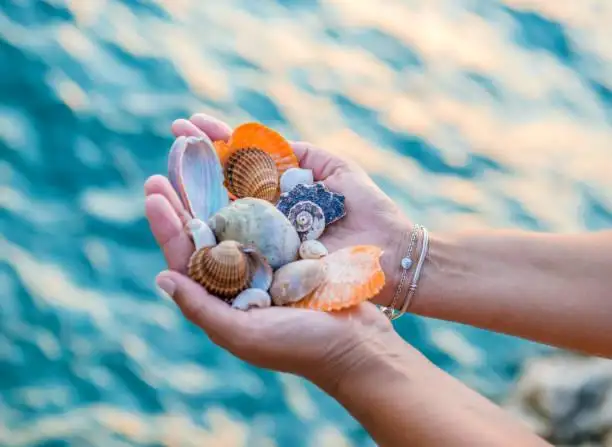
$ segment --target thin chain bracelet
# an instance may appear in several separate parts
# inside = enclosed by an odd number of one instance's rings
[[[402,273],[398,287],[394,295],[390,307],[385,307],[381,306],[383,310],[382,311],[385,316],[391,320],[396,320],[398,311],[394,308],[403,288],[409,271],[413,264],[412,255],[420,227],[418,224],[413,225],[410,237],[410,242],[407,254],[401,261],[400,264],[402,269]]]
[[[418,287],[418,283],[422,269],[428,253],[429,245],[429,235],[427,229],[423,227],[421,227],[423,234],[423,240],[420,254],[413,278],[412,279],[407,296],[399,313],[396,318],[398,318],[406,312],[410,305]]]

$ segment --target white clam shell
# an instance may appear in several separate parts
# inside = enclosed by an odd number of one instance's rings
[[[313,184],[314,182],[313,171],[309,169],[297,168],[290,168],[281,176],[280,180],[280,184],[281,194],[289,191],[299,184]]]
[[[229,203],[228,193],[223,183],[224,179],[221,164],[213,144],[207,136],[203,135],[198,137],[189,137],[181,136],[176,139],[171,147],[168,162],[168,177],[173,187],[176,191],[184,206],[191,216],[206,221],[215,213]]]
[[[287,264],[274,273],[274,278],[270,290],[270,294],[275,305],[281,306],[299,301],[313,291],[324,281],[325,277],[326,267],[324,263],[318,260],[308,259],[310,260],[301,260]]]
[[[195,246],[196,250],[206,247],[216,246],[216,239],[214,234],[208,225],[204,222],[199,219],[191,219],[187,224],[188,231],[193,239]]]
[[[295,229],[287,218],[271,203],[257,198],[242,198],[233,202],[228,206],[222,209],[209,220],[208,224],[215,234],[218,241],[233,240],[248,246],[253,246],[265,257],[272,268],[276,269],[297,259],[298,252],[301,241]]]
[[[323,257],[328,255],[328,250],[320,241],[316,240],[305,240],[300,246],[299,250],[299,254],[301,259],[319,259]]]
[[[271,306],[271,297],[265,290],[254,288],[249,288],[240,293],[232,302],[232,307],[240,310],[247,311],[253,308],[265,308]]]

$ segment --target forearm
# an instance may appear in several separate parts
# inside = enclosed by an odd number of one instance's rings
[[[361,354],[363,361],[334,388],[321,387],[342,404],[365,428],[380,446],[405,446],[409,445],[428,446],[471,447],[479,445],[494,447],[503,446],[513,447],[519,445],[525,447],[548,445],[492,403],[437,368],[418,352],[395,336],[390,342],[369,345],[370,352]]]
[[[612,332],[609,325],[612,320],[612,233],[576,235],[550,235],[511,231],[490,231],[433,236],[428,259],[411,311],[425,316],[454,321],[519,336],[544,343],[610,357],[612,353]]]

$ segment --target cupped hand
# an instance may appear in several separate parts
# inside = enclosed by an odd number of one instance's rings
[[[189,258],[195,249],[184,228],[186,212],[166,177],[153,175],[145,184],[146,200],[146,214],[152,231],[165,256],[169,270],[158,275],[158,284],[172,297],[189,320],[203,329],[214,342],[240,358],[257,366],[301,375],[315,381],[335,381],[360,365],[375,345],[380,349],[385,339],[393,333],[391,325],[371,302],[346,311],[333,313],[289,308],[252,309],[246,312],[234,309],[205,290],[184,275]],[[346,195],[347,216],[327,228],[321,240],[331,252],[350,245],[370,244],[382,247],[384,252],[381,262],[387,277],[387,284],[381,294],[371,301],[381,304],[389,304],[396,282],[402,244],[409,224],[395,205],[358,166],[305,143],[292,143],[293,147],[302,167],[312,169],[316,180],[322,180],[331,190]],[[198,136],[204,133],[214,140],[228,140],[232,130],[225,124],[209,116],[198,114],[187,120],[178,120],[173,125],[174,135]]]

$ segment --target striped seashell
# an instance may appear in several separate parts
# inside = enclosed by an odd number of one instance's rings
[[[279,172],[279,176],[289,169],[295,167],[299,167],[299,162],[288,141],[281,135],[277,132],[259,123],[246,123],[237,127],[234,131],[228,143],[220,140],[213,142],[222,165],[225,165],[230,156],[237,151],[248,148],[256,148],[265,152],[271,156],[275,163]]]
[[[279,175],[277,167],[271,156],[262,150],[254,148],[247,148],[234,152],[226,162],[224,171],[225,177],[225,184],[229,191],[237,198],[251,197],[265,200],[270,202],[275,203],[279,195]]]
[[[213,247],[204,247],[194,253],[190,259],[188,266],[188,276],[200,284],[210,293],[226,301],[230,301],[241,292],[249,287],[253,274],[253,265],[250,261],[248,255],[244,253],[242,245],[234,241],[227,240]]]

